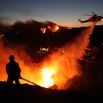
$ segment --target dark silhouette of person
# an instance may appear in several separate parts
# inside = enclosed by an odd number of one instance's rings
[[[21,78],[20,74],[21,70],[18,63],[13,59],[16,58],[12,55],[10,55],[9,58],[10,61],[6,64],[6,71],[8,76],[7,80],[7,84],[10,85],[14,84],[13,83],[14,80],[17,86],[18,85],[20,84],[19,79]]]

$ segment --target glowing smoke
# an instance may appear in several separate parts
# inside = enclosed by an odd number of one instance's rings
[[[1,40],[0,47],[0,80],[6,80],[7,77],[5,69],[5,65],[8,61],[8,57],[10,54],[14,54],[16,59],[19,63],[21,68],[22,73],[21,75],[25,78],[26,78],[31,81],[36,83],[41,86],[45,86],[43,85],[46,84],[47,81],[45,81],[43,76],[41,73],[42,69],[45,68],[49,69],[54,71],[52,76],[51,78],[53,82],[56,86],[56,89],[63,89],[71,88],[71,84],[73,83],[73,79],[76,78],[78,78],[82,76],[82,71],[81,66],[79,62],[80,59],[82,59],[84,54],[85,54],[85,50],[89,44],[89,38],[92,33],[94,26],[94,25],[92,26],[87,28],[86,27],[84,31],[73,40],[69,43],[67,44],[62,48],[61,48],[54,52],[50,55],[43,61],[42,62],[37,64],[33,63],[31,58],[27,55],[25,51],[24,51],[22,46],[15,46],[15,48],[9,47],[11,48],[4,47],[3,43]],[[21,83],[24,83],[26,81],[21,81]],[[45,84],[42,84],[43,83]]]

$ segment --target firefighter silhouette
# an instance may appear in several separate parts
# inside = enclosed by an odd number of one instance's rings
[[[20,84],[19,79],[21,78],[20,74],[21,70],[18,63],[14,60],[16,58],[12,55],[9,56],[9,61],[6,65],[6,71],[8,76],[7,80],[7,84],[12,85],[13,83],[14,80],[15,82],[15,84],[19,85]]]

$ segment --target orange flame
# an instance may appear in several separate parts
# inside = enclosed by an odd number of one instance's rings
[[[55,24],[53,25],[54,24],[47,26],[52,32],[57,32],[55,31],[59,30],[59,26]]]

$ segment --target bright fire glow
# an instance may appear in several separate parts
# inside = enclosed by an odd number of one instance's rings
[[[42,70],[43,82],[42,86],[47,88],[54,85],[54,79],[53,81],[52,77],[54,74],[55,73],[54,70],[50,70],[47,68],[43,68]]]

